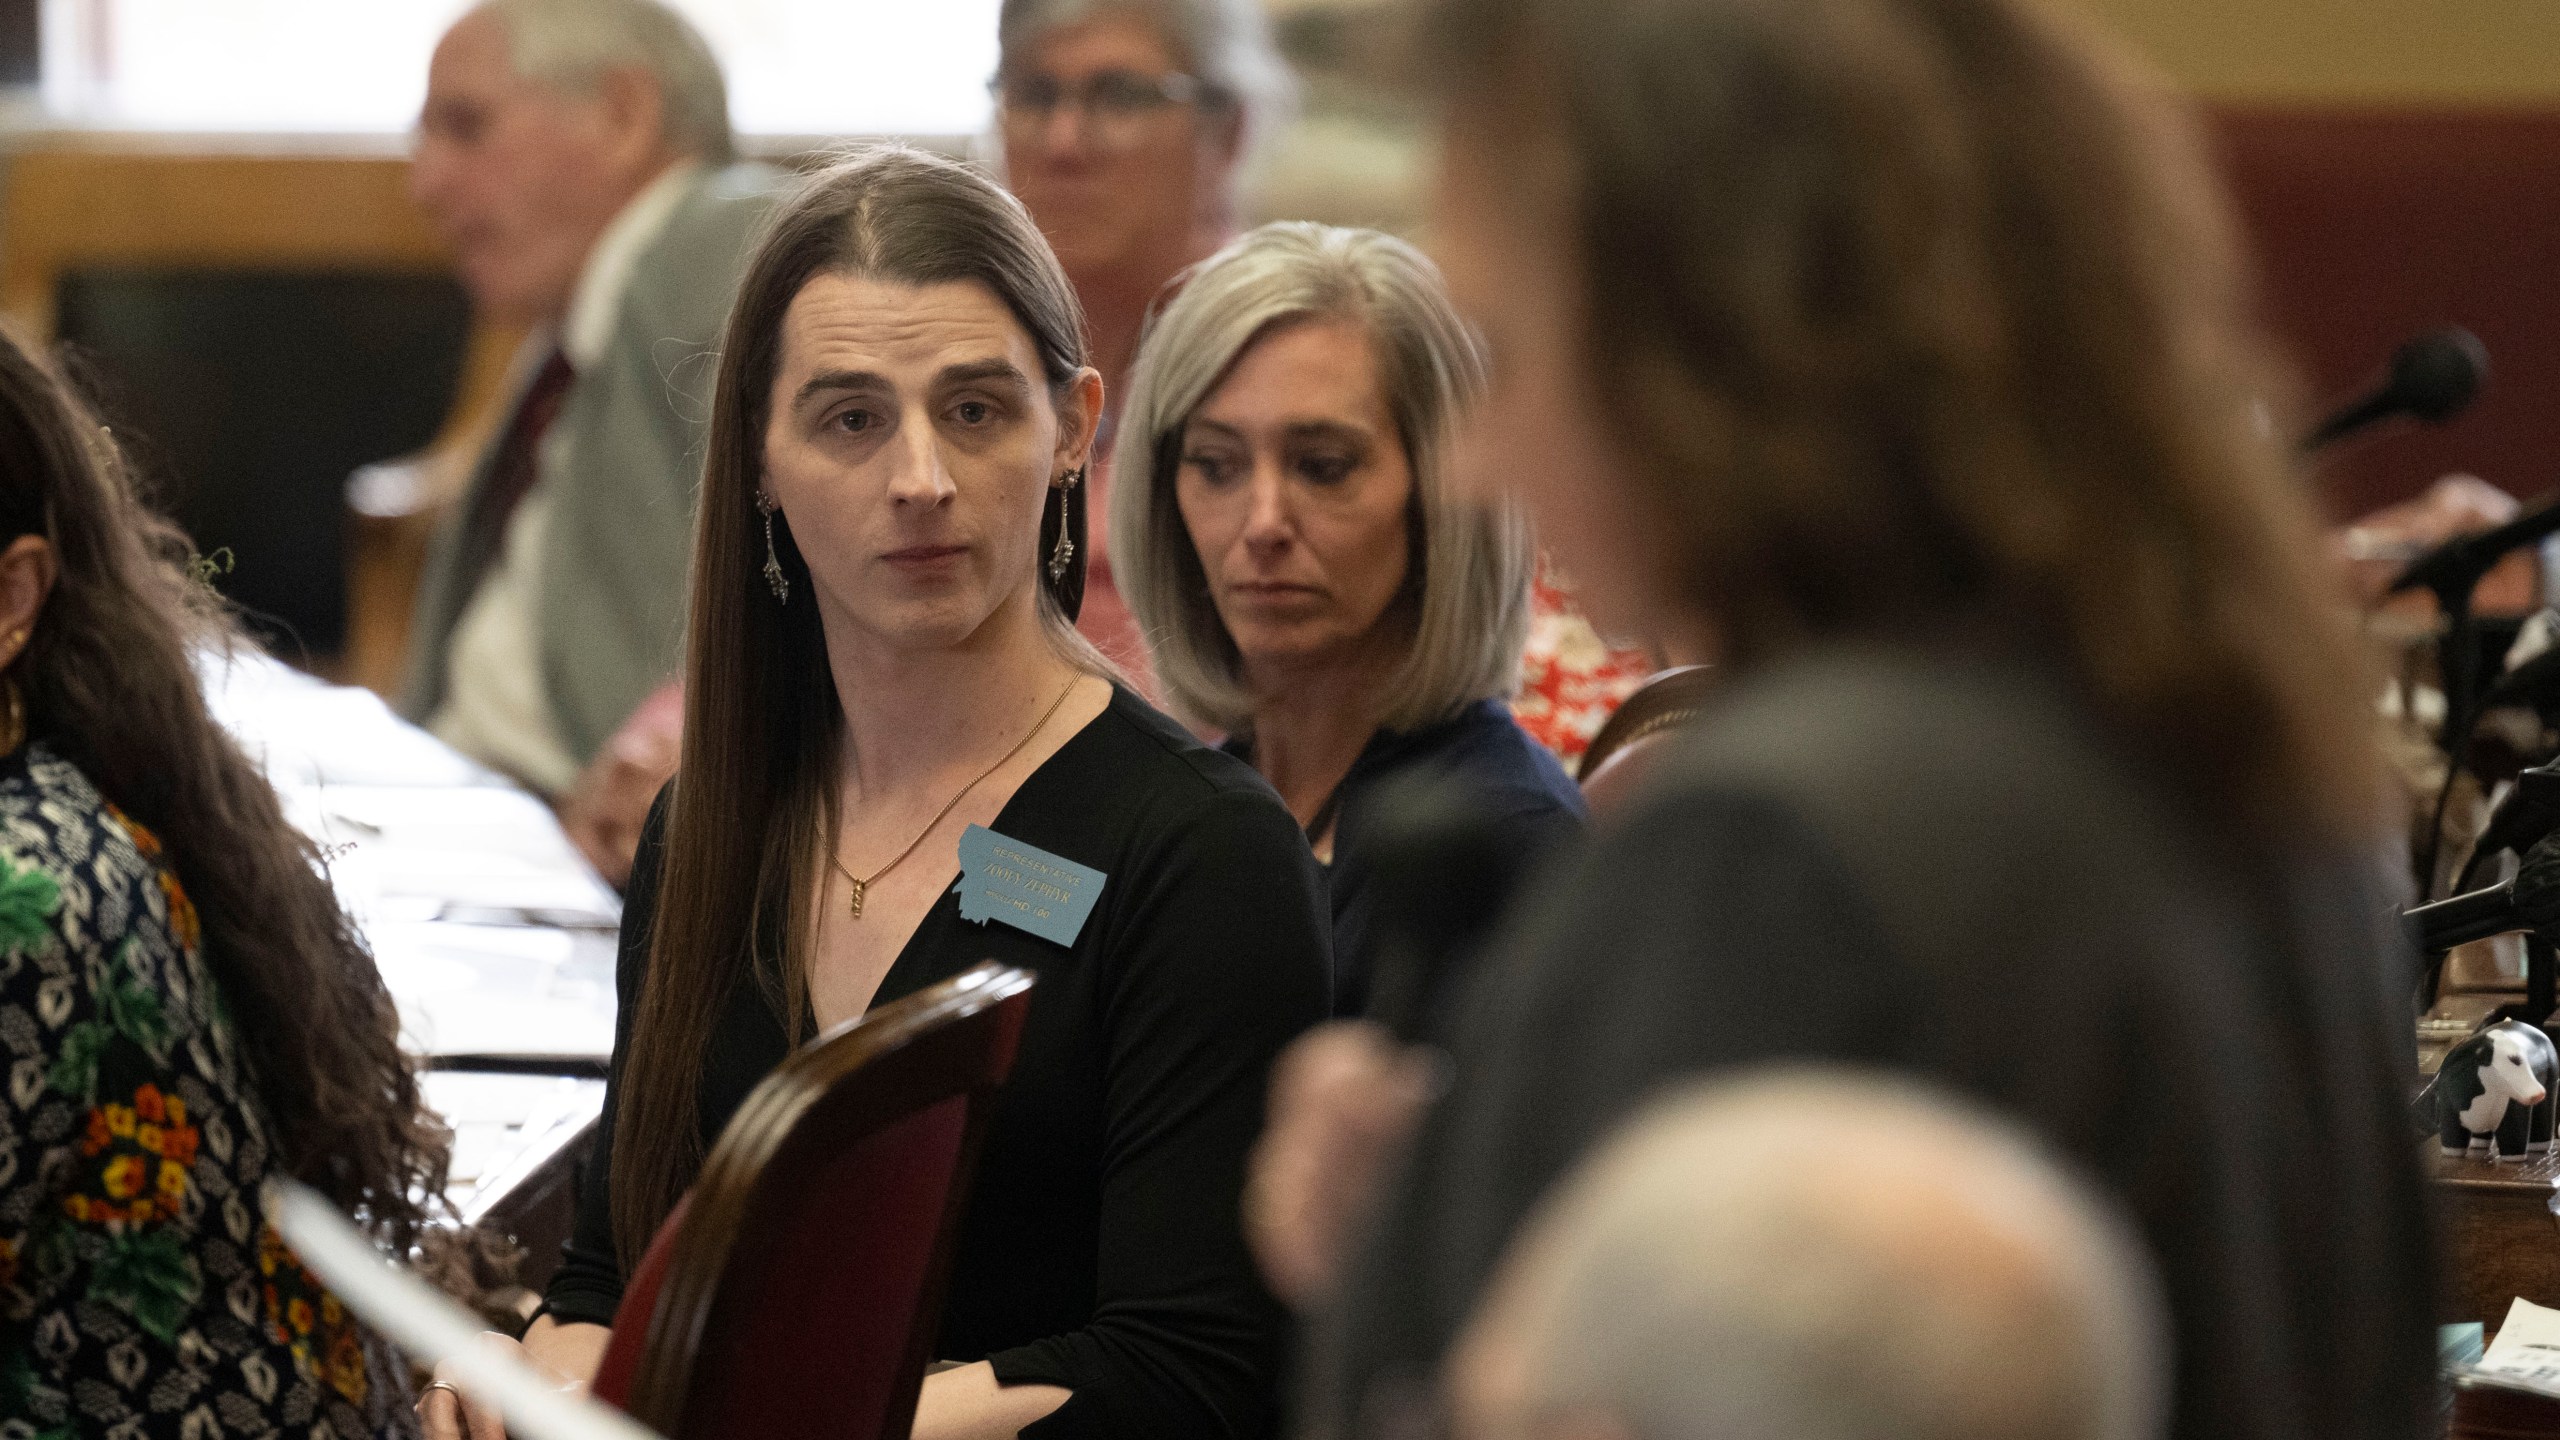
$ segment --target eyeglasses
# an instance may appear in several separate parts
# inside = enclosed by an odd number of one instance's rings
[[[1069,107],[1081,111],[1094,142],[1107,148],[1124,148],[1141,138],[1141,128],[1149,117],[1172,106],[1190,104],[1203,99],[1207,89],[1195,77],[1180,73],[1148,75],[1126,70],[1104,70],[1072,83],[1044,73],[997,77],[988,87],[998,103],[1000,125],[1010,139],[1031,139],[1047,128],[1058,112]]]

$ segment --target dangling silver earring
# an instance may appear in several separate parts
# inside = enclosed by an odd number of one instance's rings
[[[1053,586],[1061,581],[1074,557],[1076,547],[1069,533],[1069,527],[1065,522],[1067,497],[1084,478],[1084,467],[1079,467],[1065,475],[1057,486],[1061,511],[1061,520],[1053,548],[1046,567],[1049,580]]]
[[[762,569],[762,573],[777,604],[788,604],[789,580],[779,562],[773,535],[773,517],[778,508],[769,496],[759,491],[756,497],[756,505],[763,518],[766,556]]]

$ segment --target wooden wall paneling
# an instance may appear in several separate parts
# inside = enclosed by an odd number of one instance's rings
[[[2393,347],[2417,332],[2452,322],[2474,330],[2491,353],[2491,384],[2469,412],[2441,430],[2405,430],[2352,442],[2322,458],[2317,471],[2327,507],[2339,519],[2409,496],[2445,472],[2469,471],[2525,499],[2560,486],[2560,254],[2560,105],[2549,109],[2400,109],[2222,106],[2211,115],[2229,182],[2255,249],[2269,321],[2292,352],[2314,408],[2368,385]]]
[[[162,143],[123,147],[77,141],[20,151],[8,157],[7,206],[0,213],[0,310],[39,339],[52,338],[59,282],[66,271],[104,267],[445,273],[451,261],[444,243],[408,196],[406,160],[378,154],[213,154],[173,152]],[[410,608],[429,530],[491,431],[521,331],[476,321],[454,398],[437,438],[414,463],[404,506],[348,515],[348,616],[339,676],[388,692],[402,670]]]

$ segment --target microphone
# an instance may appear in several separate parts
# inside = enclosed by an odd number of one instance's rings
[[[2520,930],[2529,931],[2548,939],[2560,938],[2560,834],[2544,836],[2527,851],[2515,876],[2495,885],[2412,908],[2401,915],[2406,933],[2421,952],[2432,954],[2462,944]]]
[[[2488,360],[2484,345],[2467,330],[2449,326],[2408,340],[2392,354],[2385,380],[2371,392],[2330,416],[2304,439],[2301,449],[2310,453],[2389,418],[2405,414],[2433,426],[2447,422],[2468,407],[2486,381]]]
[[[2434,589],[2448,612],[2467,609],[2468,596],[2481,577],[2509,552],[2560,532],[2560,502],[2548,502],[2490,530],[2449,540],[2415,560],[2390,584],[2388,593],[2396,594],[2419,588]]]
[[[2497,679],[2480,704],[2481,713],[2513,705],[2532,709],[2547,720],[2560,719],[2560,645],[2553,646],[2516,666]],[[2514,845],[2537,837],[2552,827],[2548,826],[2510,839],[2504,843]],[[2522,771],[2518,777],[2520,787],[2527,776],[2539,776],[2542,769]],[[2560,825],[2560,813],[2554,813],[2551,824]]]
[[[1446,776],[1398,776],[1381,785],[1372,822],[1370,975],[1344,977],[1367,988],[1360,1012],[1409,1043],[1437,1039],[1457,980],[1482,951],[1544,849],[1504,830],[1481,796]]]
[[[2475,855],[2492,855],[2507,849],[2522,849],[2560,828],[2560,761],[2519,771],[2513,788],[2489,818],[2475,846]],[[2560,652],[2547,652],[2527,665],[2549,660],[2555,662],[2543,673],[2552,680],[2560,680]],[[2516,674],[2522,675],[2526,667],[2520,667]]]

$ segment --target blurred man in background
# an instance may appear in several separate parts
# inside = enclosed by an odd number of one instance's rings
[[[737,162],[721,72],[698,32],[655,0],[488,0],[449,29],[433,58],[412,173],[412,192],[453,244],[463,281],[484,313],[531,327],[506,418],[436,540],[419,593],[401,710],[462,750],[556,797],[676,664],[690,535],[696,442],[708,412],[708,353],[715,345],[748,247],[779,180],[772,170]]]
[[[1451,1363],[1450,1392],[1459,1440],[2143,1440],[2161,1433],[2167,1403],[2167,1347],[2156,1276],[2130,1230],[2011,1129],[1902,1082],[1808,1069],[1772,1071],[1699,1086],[1657,1104],[1587,1162],[1523,1230]]]

